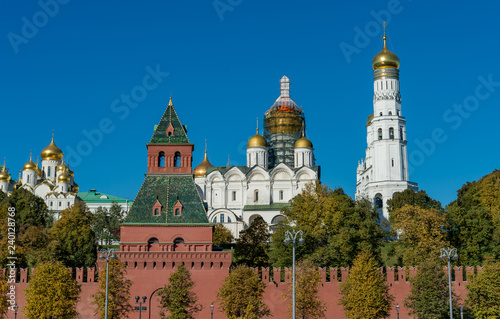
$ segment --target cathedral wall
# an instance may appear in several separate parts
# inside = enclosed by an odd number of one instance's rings
[[[146,296],[147,300],[145,305],[147,309],[141,313],[141,319],[159,319],[159,302],[156,292],[168,283],[168,279],[178,265],[183,262],[190,272],[195,285],[193,289],[203,309],[196,318],[208,318],[210,314],[210,304],[214,302],[214,318],[226,318],[218,309],[219,305],[216,295],[229,271],[231,263],[231,252],[208,252],[200,254],[180,253],[125,253],[119,252],[118,256],[122,261],[127,262],[126,277],[134,282],[130,290],[131,295],[130,302],[133,307],[138,306],[135,302],[135,296]],[[264,297],[264,301],[270,308],[275,319],[286,319],[291,317],[289,311],[291,302],[292,268],[264,268],[259,271],[266,286]],[[340,285],[348,278],[348,269],[342,268],[321,268],[320,271],[319,296],[327,304],[326,318],[343,318],[343,307],[337,304],[341,297],[339,292]],[[80,298],[77,308],[81,318],[98,318],[94,305],[91,305],[92,297],[99,289],[99,273],[104,275],[106,263],[99,260],[97,269],[71,269],[73,276],[81,286]],[[417,269],[412,267],[380,268],[380,272],[385,274],[390,293],[395,297],[394,306],[399,303],[400,309],[400,319],[410,319],[409,311],[404,306],[404,299],[410,294],[410,284],[407,278],[416,274]],[[466,287],[468,278],[474,273],[474,267],[454,267],[452,283],[455,292],[464,302],[467,292]],[[19,307],[17,318],[21,319],[25,318],[21,309],[26,305],[26,298],[24,293],[28,286],[30,276],[27,269],[20,269],[17,277],[19,282],[15,284],[16,290],[16,301]],[[139,319],[139,311],[130,312],[130,319]],[[396,310],[393,306],[389,319],[397,319]],[[8,311],[8,318],[14,318],[14,312]],[[477,267],[477,271],[481,271],[482,267]],[[447,272],[447,268],[443,267],[443,271]]]

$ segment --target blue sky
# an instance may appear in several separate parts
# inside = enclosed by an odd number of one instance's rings
[[[49,143],[54,128],[56,143],[70,159],[81,191],[95,188],[102,192],[134,199],[146,172],[146,146],[171,96],[182,123],[188,126],[188,136],[195,145],[194,167],[203,160],[204,140],[208,140],[209,159],[215,166],[225,165],[229,154],[232,165],[245,165],[245,142],[254,134],[256,117],[262,123],[263,114],[279,95],[279,79],[286,74],[291,80],[291,96],[305,111],[308,138],[313,142],[318,165],[322,165],[322,181],[331,187],[342,187],[349,195],[354,196],[357,163],[364,155],[366,144],[366,119],[372,112],[372,57],[382,49],[381,21],[387,20],[388,47],[401,59],[400,74],[403,114],[406,118],[411,180],[445,205],[456,198],[456,192],[465,182],[475,180],[499,167],[498,124],[500,95],[499,22],[500,3],[494,1],[456,2],[449,3],[426,0],[376,1],[271,1],[227,0],[205,1],[154,0],[142,1],[80,1],[74,0],[2,1],[0,13],[0,55],[2,130],[0,157],[7,157],[7,166],[15,179],[32,149],[35,156]],[[135,96],[138,102],[126,101],[127,96]]]

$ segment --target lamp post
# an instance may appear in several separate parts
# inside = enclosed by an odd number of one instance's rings
[[[455,248],[443,248],[439,251],[441,252],[440,258],[443,259],[447,258],[448,262],[448,266],[449,284],[449,295],[450,301],[449,299],[450,309],[450,319],[453,319],[452,298],[451,274],[451,260],[455,260],[458,259],[457,249]]]
[[[296,303],[295,282],[295,251],[296,241],[298,245],[299,245],[305,242],[302,236],[303,234],[302,230],[297,231],[293,230],[291,231],[287,231],[286,230],[284,243],[288,245],[288,244],[292,243],[292,250],[293,254],[292,258],[293,264],[293,291],[292,295],[293,299],[293,319],[296,319]],[[299,236],[299,237],[297,241],[297,236]]]
[[[18,307],[17,302],[14,306],[15,315],[15,319],[17,319],[17,315]]]
[[[106,285],[105,306],[105,319],[109,318],[108,317],[108,297],[109,269],[109,264],[110,258],[112,259],[116,259],[116,256],[113,249],[102,249],[101,252],[100,259],[106,259]]]
[[[141,302],[141,298],[138,296],[135,297],[136,303],[139,303],[139,319],[141,319],[142,309],[142,304],[145,304],[147,299],[147,297],[145,296],[142,297],[142,301]]]
[[[213,312],[214,308],[213,301],[210,306],[211,312],[211,319],[213,319]]]
[[[397,314],[397,319],[399,319],[399,311],[400,307],[398,303],[396,306]]]

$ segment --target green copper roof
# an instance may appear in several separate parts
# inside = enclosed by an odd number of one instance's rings
[[[126,219],[125,224],[131,223],[136,224],[201,224],[208,223],[206,212],[201,199],[196,188],[192,175],[147,175],[141,187]],[[158,200],[162,207],[160,216],[153,216],[153,206]],[[178,200],[183,208],[180,216],[174,216],[173,207]]]
[[[131,203],[132,201],[130,200],[111,195],[98,192],[94,189],[92,189],[88,191],[90,192],[78,192],[78,196],[84,201],[90,203],[106,203],[110,202],[123,203],[127,202],[127,201]]]
[[[170,100],[169,104],[162,117],[159,123],[155,126],[155,130],[151,139],[150,144],[188,144],[189,142],[186,132],[186,128],[182,125],[175,110],[173,106],[172,100]],[[170,124],[172,125],[173,129],[173,134],[170,136],[167,135],[167,130]]]
[[[290,206],[290,203],[273,203],[269,205],[245,205],[244,208],[245,211],[281,211],[282,208]]]

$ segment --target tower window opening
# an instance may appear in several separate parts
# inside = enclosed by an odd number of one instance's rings
[[[170,130],[167,135],[170,136],[172,136],[172,132]]]
[[[382,130],[380,127],[378,130],[378,140],[382,140]]]
[[[383,203],[382,196],[379,194],[378,194],[375,196],[374,203],[375,208],[379,209],[383,208]]]
[[[181,167],[181,156],[180,152],[176,152],[174,156],[174,167]]]
[[[31,182],[30,181],[30,176],[28,174],[27,179],[27,183]]]
[[[389,138],[392,140],[394,140],[394,129],[395,128],[391,127],[389,129]]]
[[[393,89],[393,82],[391,80],[391,89]]]
[[[160,215],[159,210],[160,209],[156,208],[154,210],[154,216],[156,216]]]
[[[279,199],[282,200],[283,200],[284,196],[284,194],[283,190],[280,190],[279,193]]]
[[[399,130],[400,135],[400,139],[403,140],[403,130],[401,126]]]
[[[180,209],[178,208],[176,208],[174,214],[176,216],[180,216],[181,214]]]
[[[233,191],[232,194],[232,200],[235,201],[236,201],[236,191]]]
[[[394,159],[392,159],[392,167],[394,167]]]
[[[392,111],[388,111],[390,112],[387,114],[392,115]]]
[[[223,223],[225,222],[225,218],[224,214],[220,214],[220,222]]]
[[[48,170],[48,177],[52,176],[51,175],[51,168],[49,165]]]
[[[165,164],[165,154],[162,150],[159,154],[158,161],[158,167],[163,167],[167,166]]]
[[[255,190],[254,195],[254,202],[258,202],[259,198],[259,191],[257,190]]]
[[[217,216],[213,218],[213,223],[217,223]]]

